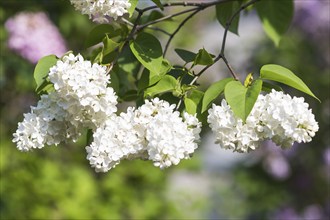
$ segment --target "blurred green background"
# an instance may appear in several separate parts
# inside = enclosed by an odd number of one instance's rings
[[[1,40],[0,81],[1,114],[0,147],[1,178],[0,183],[0,219],[252,219],[318,219],[323,220],[330,215],[330,198],[329,194],[330,172],[330,158],[329,117],[330,113],[329,80],[330,76],[329,19],[329,1],[310,1],[310,5],[297,4],[294,22],[277,49],[262,33],[243,43],[254,45],[247,53],[244,45],[228,46],[227,50],[234,68],[242,69],[235,60],[236,53],[230,54],[232,49],[242,56],[246,55],[244,70],[257,71],[263,64],[276,63],[287,67],[299,75],[322,102],[305,96],[321,128],[310,144],[295,145],[291,150],[280,150],[268,143],[262,148],[245,156],[230,153],[218,158],[210,157],[208,133],[205,128],[202,144],[191,160],[183,161],[177,166],[162,171],[155,167],[148,161],[124,161],[114,169],[104,174],[98,174],[89,166],[84,148],[86,140],[82,138],[77,143],[45,148],[26,153],[19,152],[11,141],[13,132],[17,129],[17,123],[23,119],[23,113],[30,111],[30,105],[36,105],[38,98],[34,91],[35,87],[33,76],[34,65],[6,47],[9,36],[4,25],[7,19],[22,11],[45,11],[63,35],[69,49],[76,53],[82,52],[84,41],[88,33],[95,25],[84,16],[75,11],[67,0],[31,0],[27,1],[5,0],[0,2]],[[203,40],[198,36],[212,34],[202,28],[216,23],[213,10],[208,10],[187,24],[177,37],[174,43],[182,48],[192,46]],[[249,18],[253,25],[260,25],[252,12]],[[240,157],[234,162],[223,165],[222,160]],[[298,91],[285,90],[292,95],[303,96]],[[213,151],[221,154],[220,147],[212,145]],[[224,71],[219,66],[217,71]],[[243,33],[239,38],[245,38]]]

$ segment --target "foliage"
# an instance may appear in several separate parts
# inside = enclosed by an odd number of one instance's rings
[[[68,2],[54,3],[46,3],[41,7],[38,1],[28,7],[48,10],[52,18],[60,27],[73,51],[78,51],[93,62],[107,66],[111,76],[111,85],[119,97],[120,102],[135,102],[137,106],[141,105],[144,99],[158,96],[177,105],[177,109],[192,114],[196,113],[199,120],[205,122],[205,115],[213,103],[224,96],[236,115],[244,121],[248,116],[260,92],[269,92],[273,88],[300,95],[293,88],[303,92],[320,101],[329,98],[320,90],[329,88],[326,80],[316,79],[309,75],[296,75],[292,72],[306,73],[298,58],[292,63],[288,63],[296,55],[305,54],[310,48],[293,47],[293,53],[288,52],[288,39],[282,37],[290,25],[293,15],[293,1],[287,0],[277,4],[270,0],[250,1],[209,2],[175,3],[179,6],[187,4],[180,13],[171,10],[172,6],[165,1],[153,0],[154,5],[141,9],[137,0],[130,0],[132,6],[127,17],[119,23],[93,25],[86,18],[75,13]],[[84,146],[86,141],[82,139],[75,144],[66,144],[59,149],[52,147],[31,153],[24,154],[16,152],[13,145],[9,140],[17,119],[22,113],[27,111],[26,106],[35,102],[33,88],[39,94],[51,91],[52,86],[47,78],[47,70],[59,59],[52,55],[42,58],[35,68],[6,49],[1,49],[1,62],[6,63],[0,67],[6,71],[5,76],[1,76],[0,85],[5,95],[1,95],[2,102],[10,105],[1,106],[1,115],[10,115],[1,120],[1,198],[0,206],[1,218],[10,219],[20,218],[77,219],[83,217],[87,219],[129,219],[133,218],[150,219],[183,217],[172,202],[166,196],[166,177],[174,170],[160,171],[144,161],[127,161],[105,175],[93,173],[87,165],[80,145]],[[237,191],[235,195],[221,191],[221,195],[231,198],[243,197],[241,217],[260,218],[267,218],[274,207],[280,207],[281,203],[296,204],[301,209],[309,203],[298,192],[294,194],[286,188],[286,184],[293,184],[295,176],[285,182],[276,182],[263,171],[261,162],[250,168],[242,166],[233,171],[234,187]],[[257,12],[265,32],[277,47],[276,49],[266,41],[263,46],[270,51],[256,51],[256,60],[251,61],[260,72],[260,77],[255,77],[258,73],[250,74],[242,84],[240,78],[243,73],[237,74],[230,65],[236,60],[227,60],[225,48],[228,31],[239,35],[239,21],[243,19],[242,12],[252,13]],[[214,56],[203,47],[196,52],[185,49],[171,41],[182,27],[190,25],[185,23],[202,10],[215,7],[216,19],[225,30],[223,36],[219,53]],[[208,74],[207,70],[222,59],[232,76],[214,82],[207,88],[197,83],[200,77]],[[166,54],[172,43],[181,60],[175,64]],[[10,11],[5,12],[5,17],[25,8],[14,8],[12,2],[6,2],[2,9],[9,5]],[[229,212],[223,207],[220,216],[231,217],[235,209],[227,203]],[[321,147],[315,153],[312,149],[303,148],[301,154],[321,155]],[[326,202],[318,191],[316,199],[309,195],[309,199],[321,204]],[[313,93],[302,79],[315,89],[320,88]],[[36,87],[31,82],[33,67]],[[326,179],[315,176],[325,186]],[[320,71],[319,67],[311,68],[309,72]],[[168,22],[172,29],[168,31],[164,22]],[[317,138],[315,144],[323,144],[321,138]],[[317,161],[310,159],[315,166],[320,166]],[[306,165],[298,161],[299,165],[309,170]],[[176,19],[183,14],[187,14],[186,18]],[[320,135],[324,136],[327,132],[323,129]],[[161,34],[170,37],[165,41]],[[312,190],[317,191],[317,187],[313,185]],[[167,18],[166,12],[173,13]],[[309,42],[305,39],[301,39],[302,43]],[[323,114],[319,108],[317,115]],[[189,161],[187,166],[197,161]],[[316,61],[313,55],[310,59]],[[289,58],[284,60],[278,57]],[[323,83],[322,89],[318,86]],[[56,10],[51,10],[56,5]],[[32,100],[27,99],[32,96]]]

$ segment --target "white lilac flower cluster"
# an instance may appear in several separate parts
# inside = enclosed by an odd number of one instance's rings
[[[14,136],[13,142],[16,143],[19,150],[26,151],[36,148],[41,148],[45,145],[56,145],[64,141],[71,140],[75,141],[81,134],[82,130],[86,128],[94,130],[104,122],[109,116],[117,111],[117,97],[112,88],[106,86],[109,82],[109,77],[105,68],[97,64],[93,64],[89,61],[85,61],[81,55],[75,56],[71,54],[64,57],[55,64],[49,71],[49,80],[54,86],[54,90],[46,95],[42,95],[36,107],[31,107],[31,112],[24,115],[24,120],[18,124],[18,128]]]
[[[171,105],[167,102],[156,98],[150,101],[146,100],[145,104],[136,109],[132,108],[128,108],[127,113],[123,113],[118,116],[111,117],[103,126],[98,128],[93,136],[93,141],[86,149],[88,154],[87,158],[90,162],[91,166],[98,172],[106,172],[117,165],[122,159],[134,159],[136,158],[153,160],[154,165],[162,169],[179,163],[181,159],[188,159],[198,146],[199,134],[201,130],[201,124],[195,116],[184,113],[183,118],[180,117],[180,113],[174,110],[175,105]]]
[[[128,13],[128,9],[131,7],[131,3],[127,0],[70,0],[71,3],[75,8],[77,10],[84,14],[88,15],[90,19],[94,19],[92,20],[99,23],[106,23],[110,21],[110,18],[113,18],[115,21],[119,17],[123,16],[124,14]]]
[[[56,26],[55,26],[44,12],[21,12],[8,19],[5,23],[5,27],[9,35],[7,44],[9,48],[16,52],[26,59],[32,63],[36,63],[42,57],[50,54],[54,54],[58,56],[62,56],[67,50],[65,41]]]
[[[123,159],[130,159],[139,158],[152,160],[155,166],[163,168],[178,164],[180,160],[189,158],[197,147],[197,143],[201,129],[201,124],[196,117],[185,113],[181,119],[179,111],[174,111],[175,106],[156,98],[147,102],[137,109],[129,107],[126,113],[122,113],[118,116],[115,114],[117,110],[117,97],[113,89],[107,86],[110,82],[106,67],[84,60],[82,56],[70,54],[61,59],[49,70],[48,77],[54,88],[49,94],[42,95],[36,107],[31,107],[31,112],[24,115],[24,120],[18,124],[18,129],[13,135],[13,142],[17,144],[17,148],[22,151],[42,148],[46,145],[55,145],[68,140],[76,141],[85,128],[94,131],[92,144],[86,147],[87,153],[87,158],[96,171],[106,172],[115,166]]]
[[[216,143],[219,143],[222,148],[229,149],[239,152],[246,152],[256,149],[262,141],[269,139],[282,148],[288,148],[295,142],[310,142],[319,128],[314,116],[307,103],[305,103],[303,98],[291,97],[289,95],[274,90],[266,95],[260,94],[250,114],[247,118],[245,124],[241,119],[236,117],[230,107],[224,99],[220,106],[213,105],[209,110],[208,121],[212,130],[216,136]]]
[[[59,96],[58,104],[73,117],[71,122],[81,126],[94,130],[112,114],[114,114],[117,110],[117,97],[112,87],[107,87],[110,82],[110,77],[107,73],[106,67],[95,63],[93,64],[89,61],[85,60],[81,55],[74,56],[73,54],[69,54],[69,55],[58,61],[56,65],[49,69],[49,80],[53,83],[56,94]]]

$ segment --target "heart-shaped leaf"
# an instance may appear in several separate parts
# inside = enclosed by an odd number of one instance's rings
[[[262,80],[257,79],[259,80],[256,80],[248,87],[247,88],[238,81],[234,81],[227,83],[227,84],[224,91],[225,97],[232,110],[236,116],[240,118],[245,122],[246,119],[250,113],[257,99],[262,87]]]

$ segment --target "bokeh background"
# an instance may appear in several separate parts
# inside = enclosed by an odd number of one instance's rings
[[[255,13],[242,14],[239,30],[240,36],[229,34],[226,51],[229,60],[243,80],[248,72],[257,72],[262,65],[270,63],[280,64],[290,69],[303,79],[321,101],[321,103],[301,93],[284,87],[285,91],[292,95],[303,96],[313,110],[320,127],[319,131],[311,143],[295,145],[290,149],[282,150],[268,141],[262,148],[248,154],[233,153],[222,149],[213,143],[214,139],[206,127],[204,130],[202,143],[191,160],[183,161],[177,166],[162,171],[155,167],[149,161],[124,161],[114,169],[104,174],[98,174],[89,166],[84,148],[86,141],[84,137],[76,143],[49,147],[26,153],[19,152],[11,141],[13,132],[17,129],[17,123],[23,119],[23,113],[30,111],[30,105],[36,105],[38,98],[34,91],[33,69],[40,56],[52,53],[59,55],[67,50],[84,53],[84,42],[89,32],[95,25],[84,16],[75,11],[68,0],[1,0],[0,5],[0,37],[1,41],[0,80],[1,115],[0,128],[0,169],[1,173],[0,186],[0,219],[7,219],[243,219],[271,219],[288,220],[292,219],[321,220],[329,219],[330,211],[330,145],[329,130],[330,100],[329,93],[330,69],[330,32],[330,4],[328,0],[295,0],[295,15],[291,26],[278,47],[267,38]],[[174,41],[172,48],[177,47],[195,51],[203,47],[212,53],[217,54],[220,47],[223,29],[216,21],[214,9],[209,9],[197,16],[183,28]],[[215,81],[229,75],[222,62],[208,70],[198,83],[205,87]],[[178,20],[163,23],[168,29],[173,28]],[[173,53],[167,58],[176,62],[179,58]],[[144,5],[146,1],[139,0]]]

